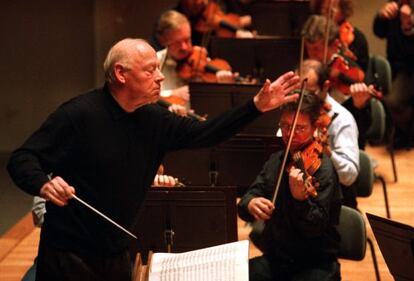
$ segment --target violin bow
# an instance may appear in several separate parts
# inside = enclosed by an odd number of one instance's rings
[[[207,32],[203,33],[200,47],[203,48],[207,49],[208,44],[211,38],[212,31],[212,27],[210,27]],[[194,63],[196,64],[194,68],[193,69],[196,73],[197,74],[198,65],[201,63],[201,56],[200,54],[198,61]],[[213,18],[214,14],[211,14],[210,17],[205,19],[206,20],[206,24],[209,25],[209,22],[212,21],[212,16]],[[207,9],[211,0],[208,0],[206,4],[206,8],[204,9]],[[191,75],[192,79],[196,78],[196,75]]]
[[[336,0],[330,0],[329,3],[328,8],[327,23],[326,21],[325,34],[324,49],[323,64],[326,65],[327,63],[327,57],[329,41],[329,31],[333,14],[333,9],[334,1]]]
[[[304,35],[302,32],[301,36],[301,40],[300,53],[299,72],[299,76],[302,77],[303,73],[303,66],[304,56],[305,42]]]
[[[298,104],[298,106],[295,113],[293,122],[292,126],[290,130],[290,133],[287,145],[285,151],[281,167],[280,168],[274,193],[272,198],[272,202],[274,206],[276,201],[276,200],[278,192],[279,192],[281,181],[286,164],[288,154],[289,154],[290,149],[294,134],[299,114],[303,101],[304,96],[304,92],[306,88],[307,80],[309,79],[305,78],[302,82]]]

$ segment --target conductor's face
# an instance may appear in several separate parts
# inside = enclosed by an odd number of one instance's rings
[[[132,98],[140,104],[151,103],[158,100],[160,94],[161,82],[165,79],[159,68],[159,62],[157,58],[156,53],[152,47],[147,44],[141,44],[136,46],[137,50],[134,51],[134,57],[131,64],[130,69],[127,69],[124,74],[125,80],[125,87],[127,87]]]

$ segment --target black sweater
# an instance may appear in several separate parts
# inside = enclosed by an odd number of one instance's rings
[[[390,62],[393,74],[394,75],[402,70],[407,71],[414,71],[414,35],[409,36],[405,36],[401,28],[401,24],[399,14],[393,19],[389,20],[389,19],[382,18],[377,14],[374,20],[373,28],[375,35],[381,38],[385,38],[387,41],[387,45],[386,49],[387,53],[387,58]]]
[[[16,184],[22,189],[32,195],[39,195],[40,188],[48,181],[47,174],[52,172],[54,176],[59,176],[75,188],[77,196],[104,213],[120,224],[128,228],[132,226],[158,168],[166,152],[183,148],[208,146],[216,144],[232,135],[260,114],[252,101],[209,121],[200,122],[173,114],[156,104],[146,105],[131,113],[125,112],[114,99],[105,86],[75,98],[60,106],[30,138],[18,149],[13,152],[8,164],[9,173]],[[123,250],[128,243],[128,236],[124,233],[74,200],[70,200],[67,207],[59,207],[49,202],[46,207],[47,211],[41,237],[47,243],[61,249],[70,249],[76,252],[110,254]]]
[[[265,247],[264,254],[278,261],[294,267],[307,264],[336,260],[339,247],[339,235],[334,227],[338,224],[341,205],[341,194],[336,173],[331,161],[324,155],[320,167],[314,176],[320,184],[317,197],[301,201],[295,200],[291,194],[288,182],[288,174],[284,172],[274,210],[270,220],[266,222],[263,234]],[[272,198],[278,173],[282,160],[282,151],[272,155],[248,191],[239,202],[239,216],[246,221],[253,221],[254,217],[249,213],[247,206],[251,199],[258,197]]]

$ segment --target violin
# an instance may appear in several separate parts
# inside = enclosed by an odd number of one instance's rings
[[[355,83],[359,83],[364,82],[365,74],[362,69],[360,69],[358,65],[351,60],[347,59],[346,57],[339,54],[334,54],[332,59],[328,65],[329,71],[329,79],[331,82],[333,87],[338,90],[342,93],[346,95],[350,95],[350,85]],[[380,99],[382,96],[381,92],[369,88],[369,93],[372,97]]]
[[[197,78],[205,82],[209,82],[213,83],[217,81],[216,73],[221,70],[226,70],[231,71],[231,67],[227,61],[220,59],[216,59],[212,60],[208,58],[206,49],[198,46],[194,46],[191,54],[185,59],[181,61],[177,64],[177,70],[178,76],[184,80],[189,80]]]
[[[205,34],[209,33],[211,31],[215,32],[216,36],[223,37],[235,37],[236,31],[242,28],[241,19],[238,15],[230,13],[224,13],[216,2],[211,0],[198,1],[190,0],[182,0],[181,2],[183,13],[190,18],[196,19],[195,23],[193,26],[194,29],[199,32]]]
[[[292,158],[292,162],[288,166],[287,170],[289,171],[294,166],[299,169],[300,169],[303,174],[304,185],[306,189],[306,193],[312,197],[317,197],[317,191],[318,183],[312,175],[320,168],[321,164],[321,157],[323,150],[322,146],[318,141],[313,141],[308,145],[301,152],[300,150],[293,153]]]
[[[343,56],[339,54],[335,54],[328,65],[329,69],[329,73],[331,84],[332,82],[333,87],[337,89],[344,94],[348,95],[350,92],[349,86],[354,83],[363,82],[365,77],[365,73],[355,64],[354,65],[348,60]]]

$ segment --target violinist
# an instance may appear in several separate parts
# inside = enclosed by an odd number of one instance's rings
[[[338,222],[341,205],[341,191],[338,187],[338,181],[334,166],[328,156],[320,152],[310,157],[319,159],[319,167],[311,174],[298,168],[297,161],[288,161],[287,169],[283,170],[279,192],[274,205],[271,200],[275,187],[284,152],[281,151],[271,155],[261,171],[247,192],[241,199],[238,205],[239,216],[244,220],[252,222],[256,220],[265,222],[263,234],[262,256],[254,258],[249,261],[249,280],[253,281],[298,280],[340,280],[340,272],[337,257],[339,246],[339,236],[335,228]],[[298,116],[296,128],[292,132],[291,128],[297,106],[297,102],[287,104],[281,108],[281,117],[279,125],[282,131],[282,139],[286,146],[290,134],[294,134],[290,150],[291,155],[300,151],[304,152],[315,145],[314,135],[322,104],[321,100],[313,94],[305,94],[302,106]],[[309,190],[305,182],[311,180],[316,193]],[[306,168],[308,159],[302,159]]]
[[[230,13],[226,13],[215,0],[179,0],[176,10],[184,15],[189,19],[192,29],[192,42],[196,45],[202,45],[204,40],[206,40],[207,34],[215,35],[221,37],[251,38],[255,35],[250,31],[245,29],[251,25],[252,20],[250,15],[239,16],[238,14]]]
[[[180,101],[188,108],[190,107],[190,96],[188,86],[188,81],[182,78],[178,69],[179,64],[184,62],[192,54],[195,49],[191,41],[191,27],[187,18],[182,14],[174,10],[170,10],[163,13],[160,17],[157,26],[157,36],[160,43],[165,49],[157,52],[157,56],[160,61],[164,62],[161,70],[165,77],[165,79],[161,85],[161,97],[168,98],[173,97]],[[232,72],[227,70],[219,70],[215,75],[217,82],[234,82],[234,76]],[[196,48],[199,50],[200,46]]]
[[[372,123],[371,116],[371,107],[369,101],[374,90],[372,85],[368,86],[364,83],[364,78],[365,74],[351,58],[347,57],[343,54],[345,47],[339,37],[338,25],[332,21],[329,25],[328,35],[325,35],[327,23],[326,17],[317,15],[311,15],[305,23],[302,32],[304,37],[306,53],[308,58],[317,60],[323,64],[326,51],[328,74],[330,82],[330,90],[331,96],[349,110],[357,122],[359,133],[358,141],[360,149],[364,149],[366,142],[366,138],[365,134]]]
[[[396,128],[394,143],[395,148],[409,148],[414,146],[414,128],[412,124],[414,123],[414,93],[412,89],[414,81],[414,1],[409,0],[405,1],[389,1],[382,6],[378,11],[374,20],[374,32],[377,37],[386,40],[386,46],[387,58],[391,66],[393,81],[391,93],[385,97],[385,101],[392,115]]]
[[[357,208],[356,189],[353,184],[358,176],[359,170],[358,128],[355,120],[351,113],[329,95],[329,81],[326,72],[321,63],[315,60],[305,60],[302,64],[302,77],[308,78],[307,89],[315,92],[317,96],[325,102],[329,106],[326,112],[330,119],[327,129],[327,148],[323,150],[331,159],[337,173],[343,196],[343,205],[356,209]]]
[[[349,21],[353,14],[353,4],[352,0],[310,0],[310,7],[311,13],[321,15],[328,17],[330,14],[332,20],[339,26],[339,35],[343,43],[346,44],[349,50],[354,56],[355,62],[360,66],[363,71],[366,71],[368,67],[369,57],[369,53],[368,42],[364,33]]]

